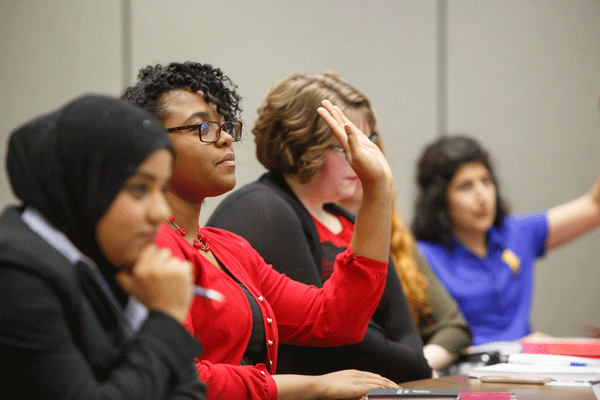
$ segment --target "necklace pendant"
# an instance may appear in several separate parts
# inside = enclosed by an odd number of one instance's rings
[[[195,239],[192,244],[192,245],[195,249],[199,249],[205,251],[209,251],[209,247],[207,246],[205,242],[202,242],[197,239]]]
[[[197,236],[199,241],[205,245],[207,245],[208,240],[199,230],[198,232],[198,236]]]
[[[169,225],[181,236],[187,241],[196,249],[198,249],[207,252],[210,250],[208,244],[208,239],[205,235],[204,236],[200,230],[199,224],[197,230],[197,238],[192,241],[189,237],[188,239],[186,230],[182,227],[180,227],[175,223],[174,216],[169,216],[168,221]]]

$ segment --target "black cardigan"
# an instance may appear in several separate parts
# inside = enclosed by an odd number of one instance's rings
[[[320,266],[322,262],[321,244],[316,227],[309,213],[280,174],[266,173],[257,181],[235,191],[222,201],[208,220],[207,225],[228,230],[245,238],[269,264],[292,279],[319,287],[323,285],[320,276]],[[394,266],[390,259],[384,294],[371,320],[364,339],[359,344],[326,348],[308,347],[280,344],[278,356],[278,373],[288,373],[317,375],[345,369],[358,369],[377,373],[398,383],[431,377],[432,371],[423,355],[423,344],[418,330],[415,325]],[[328,204],[327,209],[354,221],[354,217],[336,205]]]
[[[1,375],[3,397],[31,399],[205,399],[205,389],[198,379],[193,359],[200,353],[200,346],[175,319],[159,311],[150,311],[147,319],[133,338],[128,341],[125,331],[126,323],[102,290],[90,267],[80,262],[74,265],[62,254],[29,228],[22,220],[20,209],[12,207],[5,210],[0,217],[0,350],[6,367]]]

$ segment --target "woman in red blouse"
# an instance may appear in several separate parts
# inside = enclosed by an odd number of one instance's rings
[[[196,362],[200,378],[206,382],[208,398],[263,399],[336,399],[361,397],[372,387],[398,387],[395,383],[374,373],[353,370],[336,372],[320,376],[276,375],[277,349],[279,342],[313,346],[327,346],[357,343],[363,338],[368,322],[378,303],[385,284],[390,241],[393,182],[390,169],[381,152],[339,109],[325,100],[318,113],[330,127],[362,184],[364,192],[350,247],[337,257],[335,271],[322,288],[300,284],[273,270],[243,238],[224,230],[197,227],[203,199],[227,193],[235,186],[235,158],[231,143],[241,139],[241,124],[236,119],[240,112],[238,95],[233,84],[220,70],[209,65],[188,62],[146,67],[140,71],[138,84],[127,89],[123,97],[147,109],[159,118],[169,133],[176,153],[173,176],[165,192],[174,214],[156,236],[157,245],[169,248],[175,256],[191,261],[194,266],[196,284],[222,295],[223,299],[196,297],[185,324],[205,348]]]

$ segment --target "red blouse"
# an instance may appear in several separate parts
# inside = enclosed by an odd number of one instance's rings
[[[207,384],[208,398],[263,399],[277,399],[277,389],[271,374],[275,374],[279,341],[289,344],[311,346],[329,346],[356,343],[362,340],[369,321],[382,295],[386,278],[387,262],[381,262],[362,257],[355,257],[349,248],[337,257],[333,273],[321,289],[291,280],[268,265],[246,240],[230,232],[215,228],[202,228],[213,254],[235,278],[244,285],[256,300],[262,313],[268,352],[268,365],[239,366],[251,334],[252,318],[250,306],[238,283],[206,259],[184,239],[164,223],[156,238],[156,245],[170,249],[173,256],[189,260],[194,266],[196,284],[219,292],[224,295],[224,301],[220,302],[197,296],[192,303],[185,325],[203,346],[203,353],[197,360],[198,375]]]

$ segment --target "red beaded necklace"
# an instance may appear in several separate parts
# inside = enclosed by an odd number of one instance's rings
[[[210,250],[208,244],[208,238],[200,232],[200,226],[198,225],[197,235],[197,239],[192,240],[187,237],[187,233],[184,227],[179,227],[175,222],[175,217],[171,215],[168,219],[168,224],[180,235],[187,241],[196,249],[199,249],[207,252]]]

